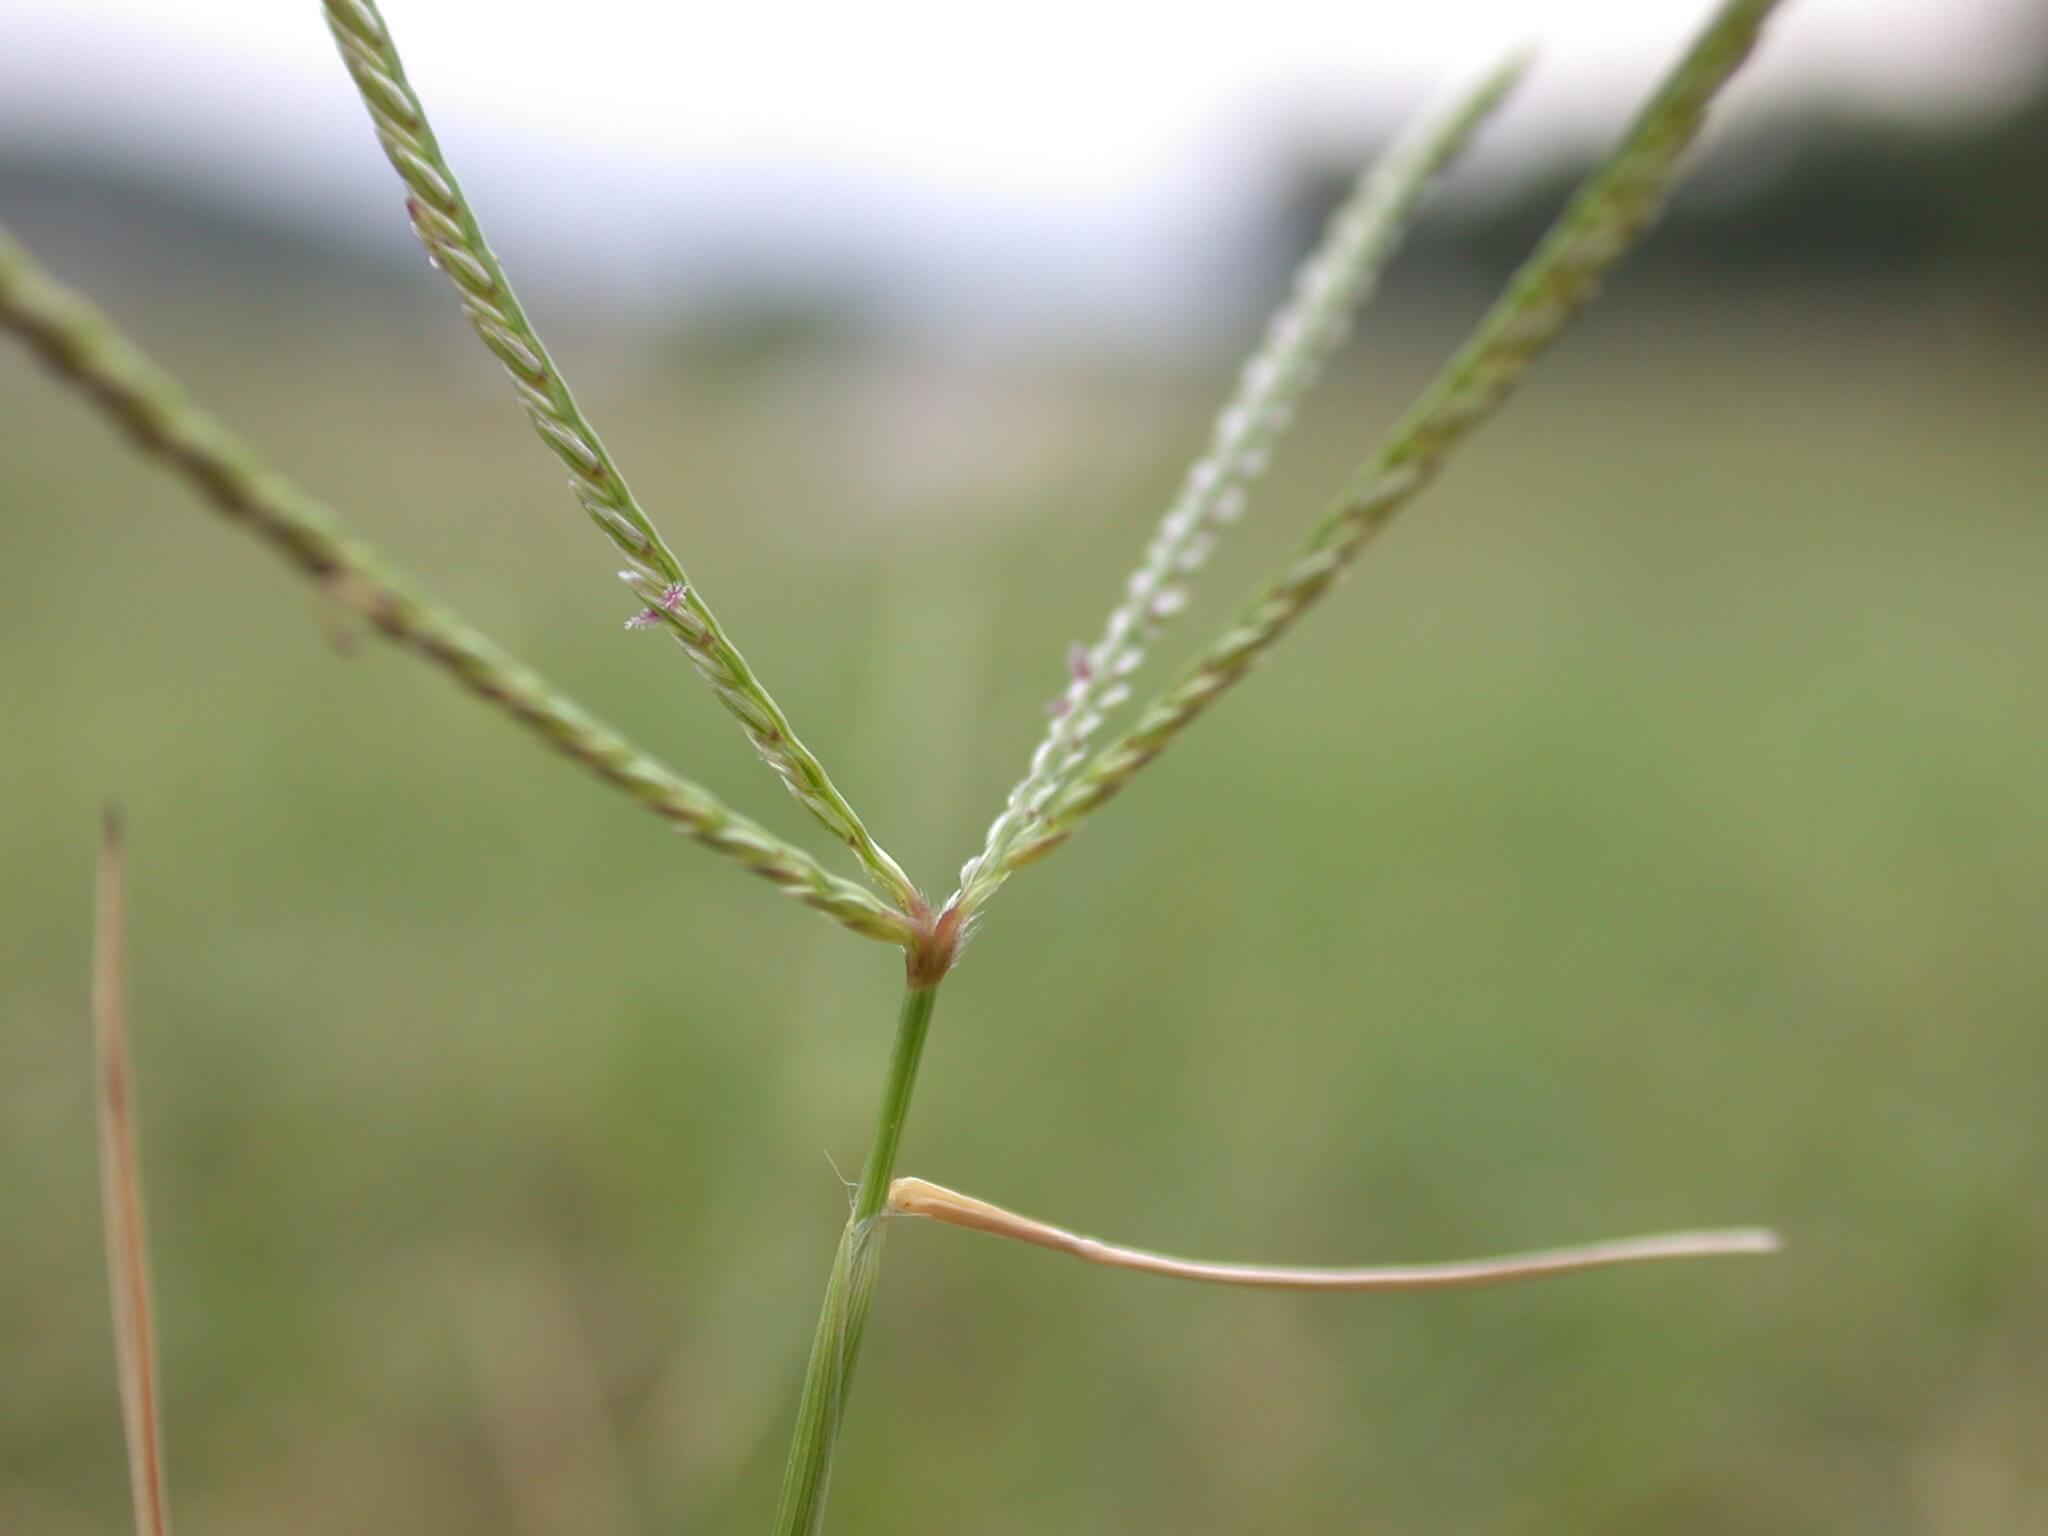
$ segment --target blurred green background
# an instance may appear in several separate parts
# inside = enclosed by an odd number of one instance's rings
[[[1087,1231],[1199,1255],[1340,1263],[1453,1257],[1669,1227],[1764,1221],[1788,1234],[1786,1255],[1438,1297],[1300,1298],[1183,1289],[921,1225],[895,1233],[834,1489],[838,1531],[2035,1532],[2048,1528],[2048,943],[2048,529],[2043,332],[1957,288],[1626,281],[1279,656],[1059,855],[1007,887],[941,1003],[903,1168]],[[60,1536],[120,1528],[126,1505],[95,1191],[86,981],[93,829],[103,796],[126,806],[132,835],[132,988],[176,1508],[192,1532],[752,1531],[770,1508],[817,1296],[861,1150],[895,1007],[898,965],[673,836],[374,639],[337,655],[334,614],[9,350],[0,367],[0,1232],[0,1529]],[[926,884],[945,890],[1035,739],[1068,642],[1092,632],[1223,388],[1223,368],[1084,354],[952,361],[882,339],[744,333],[663,350],[570,333],[563,360],[673,544],[868,821]],[[106,294],[125,322],[276,459],[483,626],[686,772],[794,837],[809,831],[669,646],[619,629],[628,605],[548,462],[423,271],[410,298],[368,305],[208,277]],[[1388,308],[1312,409],[1167,650],[1190,648],[1293,538],[1473,312],[1446,294]]]

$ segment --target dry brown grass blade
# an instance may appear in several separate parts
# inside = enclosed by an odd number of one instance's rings
[[[1635,1263],[1774,1253],[1782,1246],[1777,1234],[1758,1228],[1659,1234],[1502,1257],[1426,1264],[1339,1268],[1254,1265],[1191,1260],[1102,1241],[1047,1224],[918,1178],[902,1177],[892,1182],[887,1209],[896,1214],[917,1216],[1067,1254],[1094,1264],[1198,1282],[1258,1289],[1362,1293],[1439,1290],[1508,1283]]]
[[[119,814],[110,807],[104,815],[98,873],[93,975],[93,1006],[96,1040],[100,1171],[119,1383],[137,1530],[140,1536],[168,1536],[169,1529],[146,1232],[136,1142],[136,1124],[125,1015],[124,960],[124,851]]]

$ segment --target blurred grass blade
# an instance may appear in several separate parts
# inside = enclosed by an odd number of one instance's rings
[[[1498,1258],[1413,1265],[1339,1268],[1250,1265],[1189,1260],[1105,1242],[1046,1224],[917,1178],[895,1179],[888,1198],[891,1213],[917,1216],[1064,1253],[1093,1264],[1206,1283],[1256,1289],[1360,1293],[1441,1290],[1501,1284],[1645,1262],[1774,1253],[1782,1246],[1774,1232],[1753,1228],[1677,1233],[1623,1239]]]
[[[16,331],[56,374],[76,385],[141,447],[165,461],[232,521],[250,530],[332,597],[554,747],[674,826],[856,932],[902,945],[911,938],[910,921],[864,888],[830,874],[808,855],[730,810],[707,791],[676,775],[552,690],[545,681],[483,637],[343,528],[335,515],[261,462],[247,446],[203,410],[85,299],[51,278],[0,228],[0,327]]]
[[[961,903],[972,913],[1006,876],[1005,855],[1082,761],[1086,743],[1107,714],[1130,697],[1130,679],[1160,633],[1185,604],[1187,579],[1201,568],[1222,531],[1237,520],[1275,445],[1331,355],[1344,343],[1355,313],[1368,300],[1431,187],[1526,74],[1528,54],[1519,52],[1407,128],[1359,177],[1296,275],[1289,296],[1269,321],[1262,344],[1242,369],[1237,387],[1215,423],[1207,449],[1186,476],[1095,643],[1072,652],[1068,675],[1045,735],[987,835],[982,852],[961,871]]]
[[[647,1527],[637,1514],[630,1468],[607,1413],[604,1385],[562,1256],[544,1241],[523,1252],[497,1252],[451,1276],[456,1294],[455,1314],[476,1386],[482,1432],[497,1465],[513,1536],[631,1536]]]
[[[138,1158],[136,1117],[126,1024],[124,977],[124,853],[119,815],[109,807],[104,816],[98,866],[92,987],[98,1085],[97,1110],[101,1188],[120,1395],[137,1532],[144,1536],[166,1536],[169,1529],[147,1238]]]
[[[571,472],[570,488],[593,522],[634,565],[623,574],[644,605],[640,618],[665,627],[793,796],[853,852],[881,888],[905,911],[920,908],[922,899],[905,873],[875,841],[723,629],[637,500],[527,317],[442,152],[373,0],[326,0],[327,21],[389,160],[411,193],[406,201],[416,232],[436,265],[453,282],[474,330],[508,373],[541,440]]]
[[[1112,797],[1253,666],[1343,574],[1373,534],[1430,483],[1453,451],[1506,400],[1523,374],[1565,327],[1654,220],[1717,93],[1747,57],[1777,0],[1734,0],[1724,3],[1606,161],[1597,169],[1474,332],[1336,504],[1313,529],[1278,576],[1261,590],[1213,645],[1144,711],[1133,727],[1091,760],[1070,789],[1047,806],[1041,826],[1018,844],[1008,861],[1013,868],[1041,856],[1069,836],[1080,820]]]

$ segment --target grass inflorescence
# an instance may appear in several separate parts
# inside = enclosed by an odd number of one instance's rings
[[[1011,854],[1012,864],[1035,860],[1070,835],[1080,820],[1118,793],[1277,643],[1344,574],[1369,540],[1433,481],[1457,447],[1506,400],[1526,370],[1559,335],[1648,227],[1670,190],[1715,94],[1746,58],[1776,0],[1744,0],[1725,6],[1449,363],[1285,564],[1175,683],[1144,709],[1135,724],[1090,761],[1069,789],[1046,807],[1033,832]]]
[[[439,145],[380,14],[370,0],[326,0],[328,23],[390,162],[408,188],[406,207],[414,229],[436,267],[448,276],[476,333],[503,366],[541,440],[571,473],[570,490],[592,521],[633,564],[620,575],[643,605],[635,618],[667,627],[693,665],[796,799],[853,852],[880,887],[900,906],[917,906],[919,894],[901,868],[877,843],[730,638],[640,504],[528,318]]]
[[[1386,265],[1429,188],[1507,96],[1525,67],[1517,57],[1423,119],[1362,176],[1301,272],[1093,642],[1074,646],[1049,724],[950,899],[935,908],[876,839],[742,655],[606,450],[522,306],[446,158],[372,0],[325,0],[326,18],[385,154],[403,182],[408,218],[592,521],[626,560],[634,627],[666,629],[797,800],[850,852],[874,889],[834,874],[805,849],[744,818],[627,742],[456,617],[200,408],[97,310],[0,233],[0,321],[138,443],[347,608],[639,804],[843,926],[904,950],[906,989],[869,1150],[834,1258],[803,1384],[775,1529],[787,1536],[821,1529],[835,1450],[880,1273],[883,1237],[892,1214],[918,1214],[1137,1272],[1265,1288],[1371,1291],[1493,1283],[1638,1261],[1769,1251],[1776,1241],[1761,1231],[1682,1234],[1453,1265],[1338,1270],[1205,1263],[1097,1241],[895,1172],[939,989],[994,892],[1013,872],[1053,851],[1251,670],[1342,577],[1374,534],[1426,488],[1577,314],[1655,219],[1716,96],[1750,52],[1776,0],[1727,0],[1473,332],[1274,576],[1105,747],[1090,744],[1121,708],[1219,535],[1238,519],[1281,434]],[[132,1135],[115,1115],[105,1151],[126,1409],[137,1454],[138,1518],[161,1530],[161,1476],[138,1216],[116,1222],[135,1190]],[[120,1066],[117,896],[102,912],[102,1048]],[[116,887],[119,862],[109,843],[108,886]]]
[[[1435,112],[1426,114],[1361,173],[1350,196],[1333,213],[1321,242],[1300,268],[1289,296],[1268,323],[1261,344],[1243,367],[1235,392],[1216,420],[1208,447],[1190,468],[1094,644],[1072,649],[1065,687],[1053,706],[1051,723],[977,855],[962,868],[956,903],[972,915],[1020,862],[1017,846],[1042,834],[1047,809],[1087,760],[1087,743],[1109,714],[1132,697],[1132,679],[1166,625],[1186,607],[1187,582],[1202,568],[1221,533],[1244,515],[1252,488],[1325,362],[1345,341],[1357,309],[1368,299],[1430,187],[1510,94],[1528,67],[1527,54],[1517,54]]]

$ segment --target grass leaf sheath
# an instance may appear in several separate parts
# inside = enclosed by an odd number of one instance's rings
[[[883,1095],[849,1219],[836,1250],[799,1401],[799,1409],[774,1526],[775,1536],[810,1536],[822,1528],[832,1461],[878,1277],[889,1195],[904,1126],[938,990],[936,979],[922,984],[915,977],[906,988]]]

